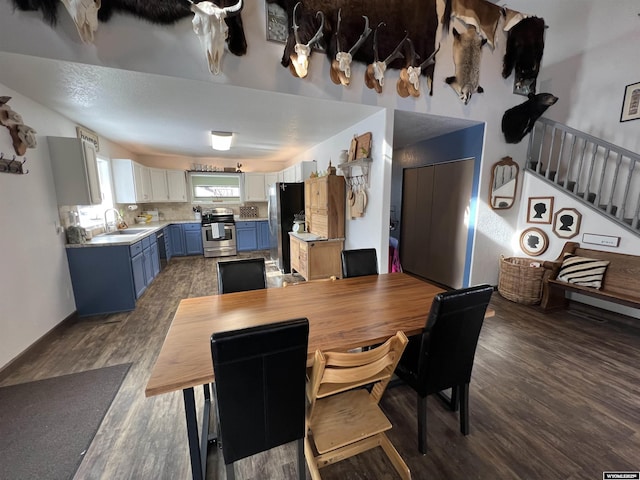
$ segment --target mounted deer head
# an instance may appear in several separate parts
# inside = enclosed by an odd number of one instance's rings
[[[305,44],[301,42],[298,31],[299,27],[296,20],[297,10],[301,3],[302,2],[297,2],[294,8],[292,21],[295,40],[295,44],[294,51],[296,52],[289,57],[293,66],[295,75],[301,78],[305,78],[308,72],[309,58],[311,54],[312,45],[320,39],[324,29],[324,14],[322,11],[318,11],[315,15],[321,19],[321,24],[313,37]]]
[[[336,56],[331,65],[330,75],[332,80],[335,84],[341,84],[347,87],[350,83],[352,56],[356,53],[371,32],[369,25],[369,20],[367,16],[363,16],[365,23],[363,31],[360,37],[347,53],[340,48],[340,35],[341,13],[341,9],[339,9],[336,29],[335,33],[336,43]]]
[[[224,20],[228,16],[237,15],[242,10],[242,0],[238,0],[238,3],[232,6],[221,8],[209,1],[203,1],[198,3],[188,0],[191,5],[191,9],[194,14],[192,22],[194,31],[199,38],[202,46],[205,49],[210,72],[217,76],[220,72],[220,64],[224,51],[225,41],[228,35],[228,27]]]
[[[378,44],[378,31],[381,26],[386,26],[385,22],[380,22],[376,28],[374,35],[373,44],[374,62],[368,65],[365,74],[365,85],[371,89],[375,89],[377,93],[381,93],[384,85],[384,74],[389,64],[395,59],[404,57],[400,50],[405,41],[409,39],[406,33],[404,38],[384,61],[379,61]]]

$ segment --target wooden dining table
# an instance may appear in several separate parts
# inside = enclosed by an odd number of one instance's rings
[[[213,333],[245,328],[280,321],[305,317],[309,320],[308,358],[310,363],[316,350],[346,350],[381,343],[400,330],[409,336],[421,333],[435,295],[445,290],[437,286],[403,273],[392,273],[334,280],[306,282],[281,288],[273,288],[186,299],[180,302],[144,392],[147,397],[182,390],[185,406],[193,479],[203,479],[206,475],[206,446],[211,443],[208,433],[210,401],[209,384],[214,381],[213,367],[210,349],[210,338]],[[195,403],[194,387],[205,386],[202,438],[198,434]]]

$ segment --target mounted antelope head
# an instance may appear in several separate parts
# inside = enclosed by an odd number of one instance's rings
[[[330,74],[332,81],[336,84],[341,84],[347,87],[350,83],[352,56],[356,53],[371,32],[369,25],[369,20],[367,16],[363,16],[365,24],[362,34],[357,41],[348,52],[342,51],[340,44],[341,9],[339,9],[336,29],[335,33],[336,43],[336,52],[335,60],[332,60]]]
[[[435,56],[439,50],[440,46],[423,62],[415,67],[416,58],[417,56],[414,49],[413,44],[410,39],[407,39],[409,47],[409,55],[406,67],[401,70],[397,85],[397,91],[400,96],[405,98],[410,95],[416,97],[420,97],[420,76],[423,68],[425,68],[430,65],[435,64]]]
[[[373,39],[373,44],[374,62],[368,65],[365,74],[365,85],[371,89],[375,89],[377,93],[381,93],[384,85],[384,74],[389,64],[395,59],[404,57],[400,50],[401,47],[408,38],[408,34],[406,34],[404,38],[384,61],[379,61],[378,46],[378,31],[381,26],[386,26],[385,22],[380,22],[376,28]]]
[[[324,14],[321,10],[316,13],[316,17],[321,18],[321,25],[311,39],[305,44],[301,42],[298,31],[299,27],[296,20],[297,10],[301,3],[299,1],[295,6],[293,12],[292,24],[296,44],[294,48],[295,53],[290,56],[291,63],[294,69],[292,73],[301,78],[305,78],[308,72],[309,58],[311,54],[312,45],[320,39],[324,29]]]
[[[225,42],[228,35],[228,28],[224,20],[228,16],[237,15],[242,10],[242,0],[238,0],[237,4],[227,7],[221,8],[209,1],[203,1],[198,3],[188,0],[191,5],[191,10],[194,14],[192,22],[194,31],[199,38],[202,46],[205,49],[210,72],[217,76],[220,72],[220,65],[224,50]]]
[[[101,0],[62,0],[62,2],[71,16],[76,26],[81,39],[85,43],[93,43],[94,38],[94,34],[97,30],[98,26],[98,11],[101,6]]]

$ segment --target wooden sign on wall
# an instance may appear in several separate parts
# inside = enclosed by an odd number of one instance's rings
[[[98,134],[82,127],[76,127],[77,133],[78,138],[82,140],[86,141],[90,143],[95,146],[95,151],[98,152],[99,150],[99,139]]]

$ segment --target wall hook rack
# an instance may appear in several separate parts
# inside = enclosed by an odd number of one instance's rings
[[[0,173],[26,174],[30,172],[24,168],[24,163],[25,165],[27,159],[25,158],[21,161],[14,155],[10,158],[5,156],[4,152],[0,152]]]

